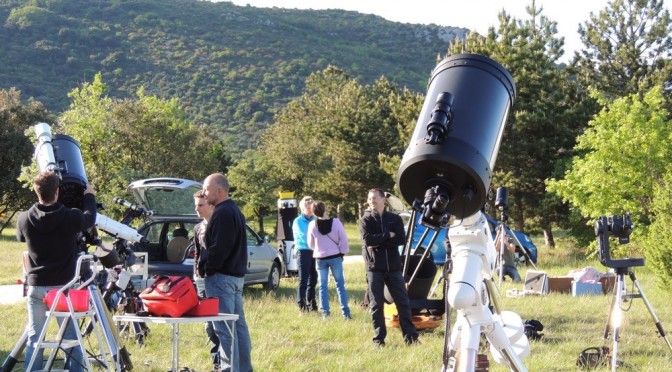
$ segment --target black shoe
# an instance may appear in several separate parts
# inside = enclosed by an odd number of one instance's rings
[[[347,315],[342,315],[342,317],[346,320],[352,320],[352,316],[349,314],[345,314]]]
[[[417,335],[415,338],[405,339],[404,341],[407,346],[420,345],[420,341],[418,340]]]
[[[375,340],[377,341],[373,341],[373,344],[375,348],[380,348],[385,347],[385,342],[383,341],[379,341]]]

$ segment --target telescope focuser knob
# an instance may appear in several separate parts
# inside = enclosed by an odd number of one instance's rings
[[[442,141],[448,131],[448,126],[452,120],[452,107],[454,99],[453,95],[447,92],[441,92],[438,96],[428,124],[427,125],[427,135],[425,138],[426,143],[433,145]]]

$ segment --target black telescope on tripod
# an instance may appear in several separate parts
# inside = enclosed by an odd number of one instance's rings
[[[634,225],[631,220],[630,213],[626,212],[622,215],[602,216],[595,223],[595,234],[597,238],[599,258],[602,264],[614,270],[616,274],[616,280],[613,292],[613,297],[605,328],[603,340],[606,346],[612,334],[613,342],[611,352],[611,364],[612,372],[622,363],[617,360],[623,309],[623,302],[636,298],[642,299],[654,322],[657,331],[667,344],[668,348],[672,351],[672,343],[668,338],[662,325],[653,309],[637,279],[633,267],[645,266],[645,260],[641,258],[612,259],[611,255],[609,237],[616,237],[620,244],[627,244],[630,240],[630,235],[634,229]],[[627,274],[637,291],[628,291],[624,281]]]
[[[475,370],[480,338],[483,334],[490,343],[491,352],[498,362],[507,364],[512,370],[525,371],[521,360],[530,353],[529,343],[523,334],[507,335],[505,329],[521,329],[522,323],[518,314],[500,311],[492,282],[492,274],[496,254],[487,222],[481,211],[488,197],[493,171],[509,112],[516,95],[516,87],[512,76],[502,65],[485,56],[473,54],[459,54],[447,57],[436,66],[429,80],[428,90],[410,142],[401,161],[397,176],[397,183],[401,194],[408,204],[414,206],[409,231],[413,231],[417,213],[422,213],[420,223],[437,233],[448,225],[451,215],[457,220],[450,225],[449,239],[451,247],[452,261],[449,284],[444,287],[446,314],[452,308],[457,309],[456,326],[450,331],[450,316],[446,316],[446,327],[443,362],[444,370]],[[407,285],[410,293],[413,286],[414,273]],[[491,300],[495,314],[487,305]],[[411,244],[406,242],[406,253]]]

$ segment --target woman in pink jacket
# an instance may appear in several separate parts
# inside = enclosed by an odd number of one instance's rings
[[[313,256],[316,260],[316,268],[318,273],[320,305],[323,320],[330,316],[330,311],[328,295],[328,275],[330,269],[335,281],[338,296],[341,307],[341,316],[346,319],[351,319],[350,309],[348,305],[348,298],[344,283],[343,260],[343,256],[349,252],[349,246],[346,234],[342,224],[337,218],[327,218],[325,213],[326,207],[323,202],[317,201],[314,205],[314,213],[318,218],[310,222],[307,232],[307,238],[309,247],[313,250]]]

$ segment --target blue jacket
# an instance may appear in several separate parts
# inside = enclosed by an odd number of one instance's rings
[[[315,216],[308,218],[303,214],[294,219],[292,226],[293,233],[294,237],[294,244],[298,250],[310,250],[307,240],[307,234],[308,226],[311,221],[315,220]]]

